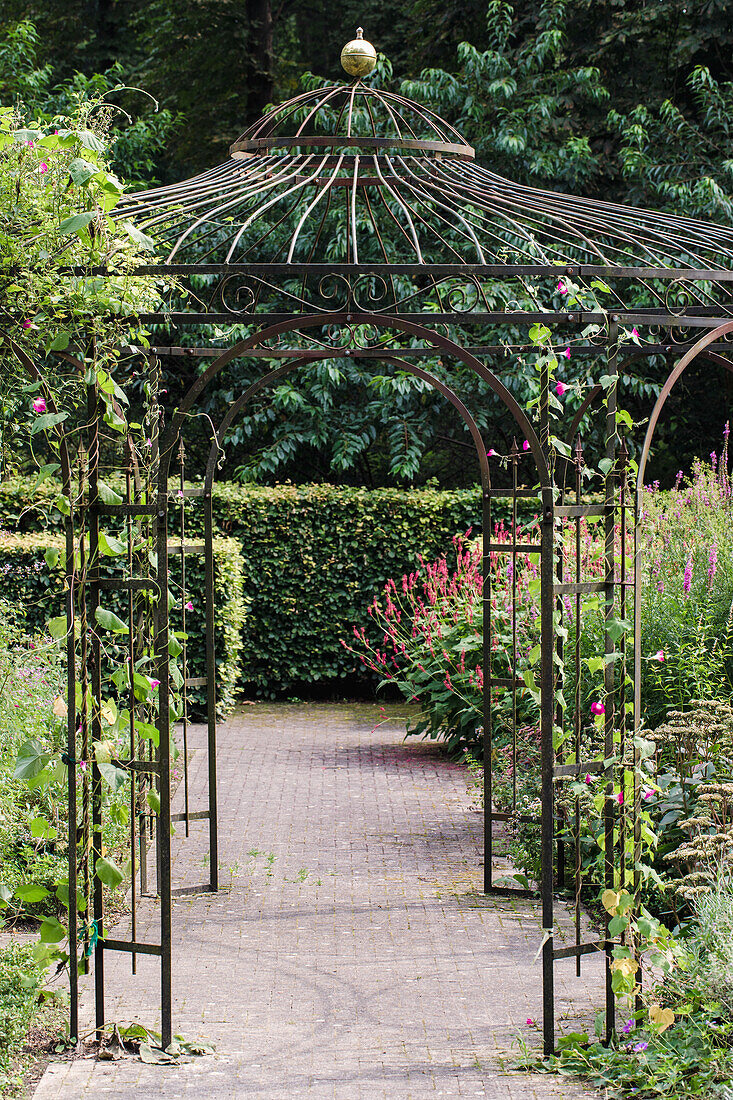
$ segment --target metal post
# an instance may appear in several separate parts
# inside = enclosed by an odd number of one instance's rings
[[[159,592],[155,616],[155,659],[159,684],[158,728],[159,736],[158,752],[160,809],[158,817],[158,890],[160,898],[161,930],[161,1028],[163,1049],[172,1042],[172,929],[170,764],[170,675],[168,637],[169,629],[168,601],[167,486],[160,484],[157,503],[157,557]]]
[[[482,501],[482,530],[483,534],[482,561],[482,668],[483,678],[482,695],[484,803],[484,893],[490,892],[493,884],[493,802],[492,777],[492,730],[491,685],[492,672],[491,655],[491,585],[490,562],[491,518],[491,498],[489,489],[484,487]]]
[[[205,549],[206,658],[208,759],[209,836],[210,852],[210,887],[213,893],[218,890],[218,821],[217,798],[217,759],[216,672],[215,639],[215,604],[212,495],[211,487],[207,485],[204,498]]]
[[[554,508],[552,488],[545,487],[542,492],[541,561],[541,761],[541,889],[543,934],[546,938],[542,950],[543,996],[543,1048],[546,1055],[554,1052],[555,1042],[554,997],[554,923],[553,900],[554,874],[554,796],[553,781],[554,759],[553,729],[554,723],[554,634],[553,624],[554,598]]]
[[[616,424],[618,369],[618,322],[613,318],[609,327],[608,373],[613,379],[606,392],[605,456],[609,464],[605,479],[604,522],[605,546],[605,576],[604,580],[605,604],[605,654],[604,681],[605,703],[604,728],[604,756],[608,761],[614,753],[615,695],[615,663],[613,659],[615,644],[611,626],[615,613],[615,577],[616,447],[617,435]],[[605,849],[604,856],[604,880],[606,888],[613,889],[615,885],[614,836],[615,815],[613,793],[613,769],[605,787],[604,820]],[[606,1038],[609,1042],[615,1030],[615,998],[611,983],[612,949],[608,933],[609,918],[606,913],[605,925],[606,987]]]

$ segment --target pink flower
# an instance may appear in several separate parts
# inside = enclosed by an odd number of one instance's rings
[[[556,394],[560,397],[562,397],[566,391],[568,387],[561,382],[557,382],[555,389]]]
[[[659,649],[654,656],[654,658],[658,663],[663,663],[665,659],[664,649]]]
[[[145,442],[145,447],[148,448],[152,448],[152,440],[148,438]]]
[[[691,552],[689,557],[685,566],[683,581],[683,591],[686,597],[689,594],[691,587],[693,554]]]
[[[34,148],[34,144],[33,140],[30,140],[26,142],[27,147],[32,148]]]
[[[535,1026],[534,1020],[531,1018],[527,1018],[526,1022],[526,1026],[531,1027]]]
[[[530,450],[530,445],[528,440],[524,440],[523,445],[523,451],[527,452],[528,451]]]
[[[708,583],[711,584],[717,570],[717,564],[718,560],[717,547],[716,543],[712,544],[709,554]]]
[[[41,175],[45,174],[49,169],[49,165],[45,162],[41,162],[39,169]]]
[[[624,797],[623,792],[619,792],[616,797],[616,800],[619,805],[622,805],[624,801]]]
[[[588,772],[585,776],[585,783],[589,786],[592,782],[592,778],[591,776]]]
[[[490,448],[487,453],[487,457],[492,457],[497,456],[497,452],[492,448]]]
[[[605,714],[605,707],[603,703],[599,701],[596,701],[591,704],[591,712],[595,715],[601,715]]]
[[[193,603],[190,601],[185,604],[185,609],[188,611],[193,611],[194,607]]]
[[[182,498],[185,496],[184,495],[183,491],[179,489],[177,492],[177,494],[178,498]]]
[[[632,336],[636,338],[639,338],[639,333],[636,327],[632,327]]]
[[[152,679],[151,682],[151,688],[155,689],[159,687],[161,683],[161,681],[157,679]]]
[[[26,330],[32,327],[33,321],[29,318],[27,318],[22,322],[21,327]]]
[[[41,396],[34,399],[32,404],[34,411],[40,414],[45,413],[47,408],[45,398]]]
[[[558,292],[562,295],[564,295],[568,293],[567,287],[562,279],[558,280],[557,288]]]
[[[642,797],[645,801],[649,801],[653,797],[655,792],[654,788],[648,787],[642,787]]]
[[[567,346],[565,350],[560,354],[567,359],[571,359],[571,349]]]

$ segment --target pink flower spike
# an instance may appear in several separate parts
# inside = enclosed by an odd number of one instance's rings
[[[567,359],[571,359],[571,349],[567,346],[565,350],[560,354]]]
[[[524,440],[523,445],[523,451],[527,452],[528,451],[530,450],[530,445],[528,440]]]
[[[567,288],[563,280],[561,278],[558,282],[557,287],[558,292],[562,295],[568,294]]]
[[[660,649],[656,653],[654,658],[657,662],[662,663],[664,662],[665,658],[664,650]]]
[[[560,397],[562,397],[566,391],[568,387],[561,382],[557,382],[555,389],[556,394]]]
[[[20,326],[25,330],[31,328],[33,323],[30,318],[25,318]]]
[[[601,715],[605,714],[605,707],[603,703],[599,701],[594,701],[591,706],[591,712],[595,715]]]
[[[188,611],[193,611],[194,607],[193,603],[190,601],[185,604],[185,609]]]
[[[34,411],[40,414],[45,413],[47,408],[45,398],[41,396],[33,400],[32,404]]]
[[[49,169],[49,165],[45,162],[41,162],[39,169],[41,175],[45,174]]]

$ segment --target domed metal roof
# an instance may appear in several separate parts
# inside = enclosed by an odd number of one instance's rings
[[[316,87],[279,105],[253,124],[232,144],[228,161],[185,182],[127,196],[115,213],[152,233],[165,250],[165,263],[175,265],[287,264],[465,266],[585,264],[621,267],[730,268],[733,257],[733,231],[729,227],[518,185],[474,162],[474,150],[457,129],[420,104],[360,82]]]

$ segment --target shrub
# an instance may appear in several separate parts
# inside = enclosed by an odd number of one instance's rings
[[[31,634],[43,632],[48,620],[64,613],[61,567],[49,568],[44,557],[48,550],[60,551],[64,544],[61,536],[52,533],[13,535],[0,531],[0,592],[9,603],[23,610],[24,628]],[[243,560],[237,540],[217,537],[214,541],[216,619],[215,641],[217,662],[217,705],[222,713],[232,708],[235,697],[239,672],[246,604],[242,591],[243,579]],[[205,674],[204,568],[203,554],[191,553],[186,556],[187,591],[195,606],[187,616],[189,676],[197,677]],[[170,557],[170,582],[174,600],[171,612],[171,628],[180,629],[180,601],[174,598],[180,583],[180,555]],[[205,688],[190,689],[190,699],[196,707],[204,704]],[[110,575],[115,571],[111,559],[105,559],[101,569]],[[108,602],[122,612],[124,595]]]

